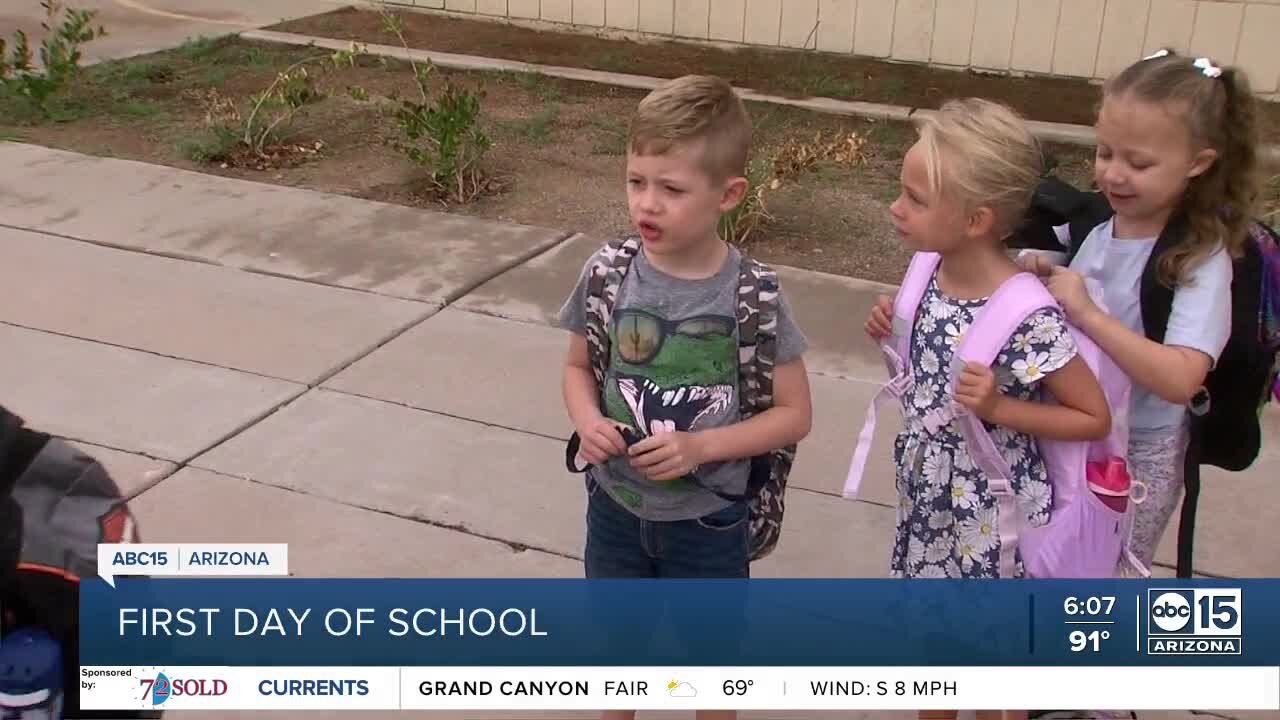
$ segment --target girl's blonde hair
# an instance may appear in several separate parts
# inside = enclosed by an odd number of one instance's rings
[[[1161,281],[1171,287],[1184,280],[1189,269],[1209,255],[1221,241],[1233,258],[1241,256],[1258,191],[1256,139],[1256,107],[1246,73],[1234,67],[1219,68],[1207,59],[1195,60],[1166,51],[1157,55],[1131,65],[1106,83],[1102,99],[1128,97],[1166,106],[1186,123],[1194,142],[1219,153],[1211,168],[1191,180],[1177,211],[1189,222],[1190,234],[1176,247],[1164,254],[1158,268]]]
[[[1039,144],[1020,116],[1008,106],[979,98],[966,98],[946,102],[937,112],[925,113],[915,121],[925,153],[930,190],[934,195],[945,194],[964,202],[968,208],[989,207],[995,215],[995,229],[1001,239],[1005,239],[1017,229],[1026,214],[1043,171],[1043,157]]]

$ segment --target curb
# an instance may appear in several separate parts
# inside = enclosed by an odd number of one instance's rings
[[[357,42],[371,54],[406,60],[428,60],[441,67],[466,70],[519,72],[546,75],[552,77],[647,90],[657,88],[666,79],[647,76],[532,63],[419,49],[407,49],[398,46]],[[796,107],[822,113],[884,120],[907,121],[915,114],[934,111],[894,105],[818,97],[799,99],[767,94],[748,88],[736,88],[744,100]],[[1090,147],[1095,141],[1094,130],[1088,126],[1040,121],[1026,121],[1029,127],[1039,140]],[[305,35],[264,30],[251,30],[239,34],[244,39],[338,50],[349,48],[353,42]],[[1263,165],[1280,168],[1280,145],[1267,145],[1261,148],[1260,160]]]

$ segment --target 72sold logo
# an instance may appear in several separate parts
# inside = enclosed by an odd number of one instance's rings
[[[150,696],[153,706],[162,704],[174,696],[218,696],[225,695],[228,689],[226,681],[219,679],[170,679],[165,673],[161,672],[154,678],[140,678],[139,682],[143,687],[143,700]]]
[[[1242,635],[1242,594],[1240,589],[1148,589],[1148,654],[1240,654]]]

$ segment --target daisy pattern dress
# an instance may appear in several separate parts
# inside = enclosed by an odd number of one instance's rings
[[[958,300],[947,297],[939,289],[934,276],[920,304],[909,351],[915,387],[903,397],[905,428],[895,440],[896,485],[899,496],[896,534],[890,570],[894,577],[994,578],[999,576],[999,542],[996,499],[988,491],[987,480],[971,459],[961,434],[953,420],[930,432],[924,417],[939,408],[946,414],[954,405],[949,375],[954,350],[986,300]],[[1039,400],[1040,383],[1046,375],[1065,366],[1077,352],[1060,309],[1039,310],[1024,321],[998,356],[994,367],[999,393],[1023,400]],[[1034,527],[1047,523],[1053,500],[1052,487],[1037,446],[1030,436],[986,424],[1010,469],[1019,507]],[[1016,574],[1024,572],[1018,558]]]

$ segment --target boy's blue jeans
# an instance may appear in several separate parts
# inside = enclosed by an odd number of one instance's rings
[[[661,522],[642,520],[611,498],[608,492],[599,486],[588,471],[586,481],[588,498],[585,567],[587,579],[695,579],[732,580],[749,578],[749,508],[743,501],[701,518],[683,521]],[[720,640],[710,641],[697,618],[667,605],[631,610],[630,621],[613,625],[600,639],[604,644],[600,661],[606,664],[624,664],[617,659],[633,656],[637,647],[657,645],[655,651],[671,653],[671,662],[690,655],[702,643],[710,642],[718,651],[734,654],[745,630],[746,592],[732,602],[717,608],[716,619]],[[654,634],[665,616],[675,635],[655,640]]]
[[[700,518],[682,521],[658,522],[640,519],[615,501],[588,473],[586,481],[588,498],[585,568],[587,578],[647,578],[736,579],[749,577],[749,529],[747,504],[740,502]]]

